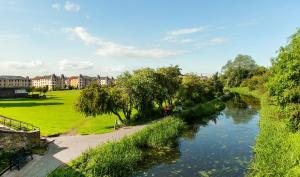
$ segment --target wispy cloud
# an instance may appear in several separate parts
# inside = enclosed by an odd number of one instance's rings
[[[204,42],[196,44],[195,46],[198,48],[204,48],[202,47],[212,46],[221,45],[227,42],[228,42],[229,39],[224,37],[217,37],[210,39]]]
[[[190,34],[199,32],[203,30],[203,27],[199,27],[195,28],[188,28],[180,29],[172,31],[167,32],[167,35],[170,36],[176,36]]]
[[[211,38],[210,43],[215,44],[222,44],[228,41],[228,39],[224,37],[217,37],[212,39]]]
[[[75,3],[69,2],[71,1],[66,1],[64,8],[66,11],[73,12],[78,12],[80,9],[80,5],[79,5]]]
[[[61,4],[57,3],[54,4],[53,3],[51,7],[56,10],[59,11],[61,8]]]
[[[43,66],[43,62],[39,61],[40,60],[36,60],[34,61],[26,62],[12,61],[8,61],[3,63],[4,68],[8,69],[21,70],[37,69]]]
[[[193,42],[194,41],[188,38],[184,38],[184,36],[189,35],[200,32],[205,28],[203,27],[195,27],[193,28],[188,28],[180,29],[172,31],[167,32],[165,36],[162,40],[163,41],[165,41],[177,44],[185,44]]]
[[[66,1],[64,5],[63,5],[59,3],[52,4],[51,7],[56,10],[59,11],[63,8],[65,11],[70,12],[79,12],[80,8],[80,5],[75,3],[69,2],[71,1]]]
[[[85,70],[92,69],[94,65],[92,62],[88,61],[73,61],[66,59],[62,59],[64,60],[59,61],[58,66],[59,64],[59,69],[64,71],[65,70]]]
[[[74,37],[78,38],[83,42],[86,44],[91,44],[99,46],[100,47],[96,50],[96,54],[100,56],[107,57],[128,57],[149,58],[161,58],[179,55],[180,54],[184,52],[185,51],[180,51],[166,50],[158,48],[143,49],[132,46],[128,46],[104,40],[98,37],[96,37],[88,33],[86,29],[82,27],[75,27],[73,28],[65,28],[64,31]]]

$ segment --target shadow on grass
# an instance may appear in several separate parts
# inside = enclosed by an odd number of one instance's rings
[[[0,97],[0,101],[11,102],[17,101],[20,102],[25,101],[23,102],[27,101],[31,101],[40,102],[54,100],[62,100],[62,98],[54,96],[49,96],[46,98],[13,98],[1,99]]]
[[[57,102],[42,103],[36,102],[26,102],[12,103],[6,102],[8,103],[0,103],[0,107],[3,108],[18,107],[28,107],[43,106],[48,106],[61,105],[65,103]]]

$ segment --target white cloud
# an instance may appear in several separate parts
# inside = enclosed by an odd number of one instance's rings
[[[201,48],[209,46],[214,46],[223,44],[227,42],[228,40],[228,38],[222,37],[217,37],[213,38],[205,42],[199,43],[195,45],[196,47]]]
[[[209,41],[213,44],[222,44],[228,41],[228,39],[223,37],[217,37],[212,39]]]
[[[56,10],[59,11],[61,8],[61,4],[57,3],[54,4],[53,3],[51,7]]]
[[[167,32],[165,37],[161,40],[164,41],[166,41],[171,43],[180,44],[185,44],[193,42],[193,40],[185,38],[181,38],[186,35],[191,35],[191,34],[200,32],[205,28],[203,27],[196,27],[194,28],[188,28],[180,29],[172,31]]]
[[[198,27],[196,28],[189,28],[181,29],[173,31],[171,31],[167,32],[167,35],[170,36],[176,36],[190,34],[199,32],[203,30],[203,27]]]
[[[34,60],[36,61],[26,62],[13,61],[5,62],[3,64],[4,68],[9,69],[18,70],[22,70],[37,69],[43,66],[43,62],[42,62],[38,60]]]
[[[96,55],[97,54],[101,56],[123,57],[137,57],[144,58],[142,57],[149,58],[162,58],[166,57],[175,56],[179,54],[179,52],[175,51],[164,50],[160,49],[141,49],[130,46],[126,46],[115,44],[107,44],[109,45],[105,45],[102,47],[97,49]]]
[[[180,54],[184,52],[182,51],[178,51],[159,49],[160,48],[145,49],[137,48],[133,46],[129,46],[123,45],[108,41],[106,41],[100,38],[90,35],[85,28],[81,27],[75,27],[73,28],[68,28],[64,29],[64,31],[74,37],[76,37],[83,41],[86,44],[91,44],[99,46],[99,47],[96,52],[97,55],[105,57],[133,57],[154,58],[161,58],[179,55]]]
[[[71,12],[78,12],[80,9],[80,5],[79,5],[75,3],[69,2],[71,1],[66,1],[64,8],[66,11]]]
[[[78,61],[80,62],[73,61],[66,59],[62,59],[64,60],[59,61],[58,66],[59,64],[59,69],[62,70],[83,70],[92,69],[94,65],[92,62],[86,61]]]

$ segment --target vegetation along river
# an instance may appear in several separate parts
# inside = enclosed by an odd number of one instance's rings
[[[236,95],[234,98],[226,103],[226,108],[217,115],[211,116],[196,122],[192,123],[179,140],[178,145],[175,149],[162,155],[157,157],[156,159],[146,163],[144,168],[134,173],[132,176],[186,176],[190,177],[195,176],[219,176],[221,177],[228,176],[232,177],[237,176],[244,176],[245,173],[252,157],[252,147],[255,142],[255,138],[258,132],[258,124],[259,116],[258,112],[259,106],[259,102],[253,98]]]

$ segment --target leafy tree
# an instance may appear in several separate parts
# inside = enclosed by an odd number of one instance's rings
[[[224,75],[225,84],[230,87],[235,87],[240,85],[243,80],[250,77],[255,73],[256,73],[259,67],[258,66],[252,58],[252,57],[248,55],[244,55],[238,54],[233,61],[231,60],[228,61],[226,65],[222,67],[222,71]]]
[[[179,92],[179,101],[185,104],[194,104],[202,102],[204,99],[204,93],[205,93],[203,84],[200,77],[195,74],[191,73],[187,74],[182,77],[182,83]]]
[[[271,75],[272,74],[268,71],[262,72],[260,71],[250,78],[245,79],[241,84],[242,87],[247,87],[251,90],[257,90],[263,93],[266,91],[265,85],[268,81],[268,80]]]
[[[162,94],[162,99],[160,100],[164,101],[167,100],[167,101],[170,107],[171,106],[173,105],[173,101],[177,92],[178,92],[181,82],[181,70],[178,65],[173,66],[165,67],[164,67],[157,69],[158,77],[158,81],[162,88],[161,92]]]
[[[223,90],[224,86],[221,80],[220,79],[219,74],[217,71],[214,75],[213,73],[212,80],[212,85],[213,91],[215,96],[219,96],[223,95]]]
[[[131,98],[125,93],[124,94],[123,90],[116,87],[101,87],[96,84],[92,84],[82,90],[78,101],[76,105],[77,110],[83,113],[87,116],[93,116],[105,114],[110,114],[111,113],[117,116],[120,121],[125,124],[129,122],[131,114],[132,108]],[[123,111],[124,115],[124,116],[127,121],[124,121],[121,116],[120,111]]]
[[[154,101],[157,100],[158,95],[161,91],[161,86],[157,81],[157,76],[155,72],[155,70],[148,68],[144,68],[142,69],[136,70],[134,71],[132,76],[130,79],[129,83],[131,87],[133,96],[134,98],[135,107],[138,111],[139,112],[141,117],[146,117],[151,116],[151,114],[154,110]]]
[[[27,86],[26,90],[29,94],[34,93],[32,92],[36,89],[32,86],[28,87]]]
[[[275,102],[281,105],[285,105],[288,103],[300,103],[300,28],[296,33],[292,35],[289,42],[287,46],[280,48],[278,55],[275,59],[272,60],[272,64],[271,71],[273,75],[270,79],[268,86],[269,93],[273,98]]]

